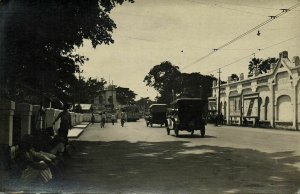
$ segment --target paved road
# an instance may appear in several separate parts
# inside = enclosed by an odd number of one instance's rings
[[[207,125],[207,133],[205,138],[201,138],[199,133],[192,137],[187,133],[181,132],[178,138],[173,135],[167,136],[165,128],[155,127],[146,127],[145,122],[142,120],[135,123],[125,123],[125,127],[121,128],[120,123],[113,125],[107,124],[105,128],[100,128],[100,124],[90,125],[78,140],[72,142],[76,149],[74,154],[67,161],[68,165],[62,180],[52,183],[43,189],[49,191],[86,192],[121,193],[294,193],[300,190],[300,133],[298,132],[264,129],[229,127],[231,126],[218,127]]]

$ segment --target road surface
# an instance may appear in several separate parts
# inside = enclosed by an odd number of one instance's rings
[[[121,127],[119,122],[114,125],[106,124],[105,128],[101,128],[99,123],[89,126],[78,139],[72,141],[75,151],[66,161],[67,166],[63,177],[45,186],[31,187],[33,191],[80,192],[115,193],[295,193],[300,190],[300,133],[291,131],[226,126],[218,127],[208,124],[205,138],[200,137],[198,130],[193,137],[189,133],[183,132],[176,138],[173,131],[168,136],[165,128],[157,126],[147,128],[144,120],[136,122],[125,123],[125,127]]]

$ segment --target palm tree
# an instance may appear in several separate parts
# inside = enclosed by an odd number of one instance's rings
[[[277,62],[278,60],[278,58],[269,58],[261,62],[258,66],[259,74],[267,73],[269,69],[270,70],[271,68],[271,64],[273,64]]]
[[[252,77],[254,74],[257,69],[258,71],[258,67],[259,65],[262,61],[262,59],[256,58],[252,58],[252,59],[249,63],[248,68],[249,72],[248,73],[248,77]]]

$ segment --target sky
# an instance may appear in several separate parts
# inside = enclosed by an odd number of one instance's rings
[[[265,59],[269,57],[278,57],[280,51],[288,50],[290,60],[294,56],[300,56],[300,6],[279,17],[226,47],[217,51],[201,60],[200,59],[217,48],[265,21],[271,16],[279,14],[282,9],[286,9],[300,2],[300,0],[253,0],[249,1],[241,0],[136,0],[134,4],[128,3],[116,7],[110,15],[117,25],[113,33],[114,44],[108,45],[101,45],[94,49],[89,42],[85,41],[84,45],[77,52],[89,58],[83,67],[83,77],[104,78],[116,85],[129,88],[138,94],[137,100],[141,97],[149,97],[153,99],[159,94],[152,88],[146,86],[143,80],[153,66],[157,65],[164,61],[169,61],[173,64],[179,66],[181,72],[189,73],[196,72],[218,76],[217,69],[221,68],[221,79],[226,80],[232,73],[239,74],[244,72],[247,76],[248,64],[253,56]],[[256,35],[259,29],[260,36]]]

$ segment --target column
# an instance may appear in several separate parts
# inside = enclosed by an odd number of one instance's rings
[[[70,112],[71,116],[71,125],[73,126],[77,125],[74,123],[76,122],[75,119],[75,113],[74,112]]]
[[[275,100],[274,85],[271,83],[270,85],[269,83],[270,93],[271,91],[270,100],[271,107],[270,114],[271,112],[270,116],[271,120],[270,121],[271,127],[273,127],[274,129],[275,125],[275,108],[276,110]]]
[[[13,118],[15,107],[15,102],[6,100],[0,100],[0,144],[2,144],[12,146],[13,128]]]
[[[293,99],[294,112],[293,119],[293,128],[296,130],[300,129],[297,127],[299,127],[298,124],[298,98],[299,98],[297,94],[298,94],[298,89],[297,91],[298,82],[299,82],[296,78],[293,83],[294,83],[293,85],[294,89],[293,90],[294,94]]]
[[[80,114],[80,123],[84,122],[83,121],[83,114]]]
[[[78,113],[76,113],[75,116],[76,116],[75,119],[76,123],[75,121],[76,125],[80,123],[79,119],[81,118],[79,118],[80,114]]]
[[[18,103],[20,104],[16,104],[16,107],[15,114],[19,115],[21,120],[21,137],[22,137],[27,134],[31,134],[31,123],[32,109],[32,105],[27,103]]]
[[[227,86],[225,91],[226,93],[226,102],[227,100],[226,107],[227,105],[226,110],[226,115],[227,125],[230,125],[231,124],[230,119],[230,104],[229,100],[230,92],[230,88],[228,87]]]
[[[55,118],[54,119],[55,113],[54,115],[55,111],[53,108],[47,108],[45,114],[46,114],[45,123],[45,127],[48,128],[52,127],[52,124]]]
[[[10,146],[12,146],[13,142],[13,118],[15,107],[15,102],[1,99],[3,100],[0,100],[0,171],[3,170],[9,166],[10,162]]]
[[[37,131],[38,130],[42,128],[42,118],[39,117],[40,105],[33,105],[32,108],[32,121],[31,119],[32,125],[32,129],[31,133],[36,133]]]

